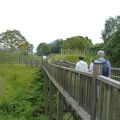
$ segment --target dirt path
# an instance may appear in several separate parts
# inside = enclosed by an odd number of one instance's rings
[[[2,96],[5,90],[5,84],[4,80],[0,77],[0,98]]]

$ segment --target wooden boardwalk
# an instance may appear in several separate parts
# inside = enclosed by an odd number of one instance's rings
[[[51,82],[58,90],[62,95],[68,102],[80,117],[81,119],[79,120],[120,120],[120,82],[116,80],[105,77],[101,75],[101,67],[102,65],[97,63],[95,64],[94,65],[94,72],[92,73],[94,74],[77,71],[65,65],[64,66],[62,62],[59,63],[61,64],[55,64],[55,62],[51,63],[50,63],[46,61],[42,61],[42,67],[46,73],[49,78]],[[59,110],[59,109],[63,110],[61,109],[63,108],[58,108],[58,114],[60,116],[62,116],[62,112],[60,111]],[[51,115],[49,118],[49,120],[53,120]],[[61,118],[59,119],[58,117],[58,120],[62,120]],[[61,103],[62,101],[64,99],[61,99]],[[59,103],[58,106],[60,107]]]

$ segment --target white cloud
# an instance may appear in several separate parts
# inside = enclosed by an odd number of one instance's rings
[[[119,5],[120,2],[117,0],[86,0],[0,0],[0,28],[0,32],[4,32],[5,30],[12,29],[16,29],[21,31],[21,32],[27,39],[30,43],[34,44],[36,50],[37,45],[42,42],[44,42],[48,43],[59,38],[63,38],[64,39],[73,36],[79,35],[83,36],[87,36],[91,39],[92,39],[93,43],[102,42],[101,38],[100,40],[101,35],[101,31],[104,27],[105,20],[110,16],[114,16],[119,15],[120,8]]]

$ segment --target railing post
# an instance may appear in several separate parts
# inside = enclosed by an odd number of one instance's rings
[[[58,101],[57,105],[58,103],[57,108],[57,120],[63,120],[63,97],[61,93],[59,91],[58,93]]]
[[[97,86],[97,82],[98,82],[96,78],[97,78],[97,75],[101,75],[102,71],[102,64],[100,62],[96,61],[95,60],[93,67],[93,73],[92,86],[92,92],[91,103],[92,101],[91,106],[91,120],[96,120],[96,112],[97,98],[97,92],[98,94],[97,90],[98,90]]]
[[[20,56],[18,56],[18,59],[20,65]]]
[[[36,67],[38,67],[38,58],[36,61]]]
[[[31,59],[31,67],[33,67],[33,59]]]
[[[26,67],[28,65],[28,61],[26,57]]]

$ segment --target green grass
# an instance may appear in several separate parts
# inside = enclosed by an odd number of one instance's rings
[[[26,92],[26,90],[31,84],[31,80],[32,82],[35,76],[35,69],[31,68],[32,67],[27,67],[23,65],[6,65],[2,64],[1,66],[0,64],[0,68],[3,68],[1,69],[0,70],[0,76],[2,77],[2,81],[4,81],[5,85],[5,90],[4,97],[10,95],[8,96],[13,96],[15,95],[17,91],[21,91]]]
[[[8,64],[4,65],[0,65],[0,86],[3,86],[1,87],[0,88],[0,92],[2,89],[2,93],[0,97],[0,120],[39,120],[39,118],[43,118],[40,120],[48,120],[48,119],[44,114],[44,104],[45,106],[44,99],[44,95],[42,90],[43,84],[43,75],[41,68],[38,69],[24,66],[25,65],[12,65]]]
[[[56,60],[62,60],[70,62],[75,63],[79,61],[78,57],[81,55],[77,54],[79,55],[74,54],[76,55],[72,54],[65,55],[57,54],[59,55],[49,56],[49,61]],[[97,59],[97,57],[98,56],[89,54],[87,55],[83,55],[84,59],[84,61],[86,61],[89,65],[90,63],[92,58],[93,59]]]

